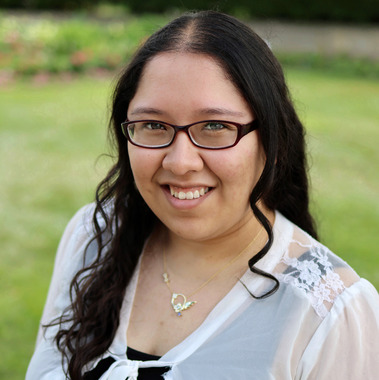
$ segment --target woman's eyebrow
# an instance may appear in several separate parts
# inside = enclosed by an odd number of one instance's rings
[[[199,114],[208,115],[229,116],[240,117],[242,117],[246,116],[246,113],[225,108],[219,107],[213,107],[209,108],[200,109]]]
[[[220,107],[210,107],[201,109],[194,111],[194,114],[202,115],[207,116],[225,116],[238,117],[242,117],[246,116],[246,112],[237,111],[226,108]],[[138,107],[134,109],[130,112],[130,115],[138,115],[142,114],[147,115],[156,115],[160,116],[165,115],[165,111],[151,107],[147,107],[141,106],[143,107]]]
[[[149,107],[138,107],[134,109],[130,113],[130,115],[149,114],[147,115],[163,115],[164,113],[163,111],[155,108]]]

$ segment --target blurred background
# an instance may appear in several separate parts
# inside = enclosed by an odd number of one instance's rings
[[[0,288],[0,379],[23,379],[34,347],[35,338],[52,271],[56,248],[65,225],[78,208],[93,200],[95,187],[112,163],[112,151],[107,143],[107,130],[110,96],[118,73],[140,43],[155,30],[185,10],[200,9],[216,9],[233,14],[251,25],[269,44],[283,65],[290,89],[299,114],[307,128],[312,182],[312,208],[320,227],[321,240],[379,289],[379,261],[378,248],[379,206],[378,198],[379,182],[379,5],[377,0],[322,0],[307,2],[300,0],[224,0],[220,1],[186,0],[73,1],[69,0],[0,0],[0,242]]]

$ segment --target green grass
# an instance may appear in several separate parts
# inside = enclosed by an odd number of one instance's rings
[[[96,163],[96,158],[106,150],[107,105],[111,88],[109,79],[94,79],[87,76],[65,84],[56,80],[39,87],[30,82],[16,82],[0,90],[0,142],[1,158],[0,217],[2,221],[0,232],[2,247],[0,254],[1,297],[0,302],[0,377],[9,380],[24,378],[27,364],[33,351],[35,337],[51,274],[57,244],[65,225],[76,210],[93,199],[94,188],[110,163],[109,159],[102,159]],[[354,267],[358,273],[370,280],[379,290],[379,259],[377,255],[379,208],[377,200],[378,182],[378,158],[379,83],[363,79],[326,76],[321,73],[288,69],[287,75],[299,113],[309,130],[309,147],[312,154],[313,208],[320,223],[322,240]]]
[[[101,159],[96,165],[95,158],[105,150],[107,116],[107,98],[109,91],[109,81],[92,80],[88,78],[67,84],[52,83],[40,88],[26,83],[19,83],[0,91],[0,148],[1,152],[0,171],[1,175],[0,214],[2,225],[0,232],[2,247],[0,255],[1,300],[0,335],[0,379],[22,379],[33,348],[37,326],[50,277],[57,243],[65,225],[76,209],[92,200],[95,186],[104,173],[105,161]]]
[[[379,259],[376,253],[378,243],[379,211],[379,203],[377,199],[379,187],[379,152],[377,146],[379,139],[378,121],[379,117],[379,81],[362,80],[355,78],[335,77],[318,73],[295,71],[289,71],[288,76],[294,99],[300,114],[309,131],[308,141],[312,157],[311,164],[313,189],[314,211],[320,225],[321,238],[329,247],[345,259],[364,277],[368,278],[379,290]]]

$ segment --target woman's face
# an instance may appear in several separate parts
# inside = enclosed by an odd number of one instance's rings
[[[264,167],[265,155],[256,130],[244,136],[236,146],[221,150],[208,150],[194,146],[184,132],[179,132],[174,141],[169,147],[157,149],[147,149],[128,144],[129,157],[137,188],[149,207],[171,232],[185,239],[200,241],[215,239],[236,231],[253,216],[249,204],[249,197]],[[245,100],[220,66],[211,58],[205,55],[188,53],[161,53],[155,57],[146,65],[135,95],[128,108],[128,120],[152,119],[179,125],[184,125],[203,120],[225,120],[245,124],[250,123],[255,117]]]

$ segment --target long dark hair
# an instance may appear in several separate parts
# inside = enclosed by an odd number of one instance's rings
[[[249,263],[250,270],[273,279],[273,288],[263,296],[271,295],[279,286],[278,282],[272,275],[258,270],[253,265],[268,252],[273,240],[272,226],[256,204],[261,200],[270,210],[277,210],[315,238],[316,229],[309,211],[308,182],[305,152],[304,129],[297,116],[290,98],[281,67],[265,42],[248,27],[233,17],[213,11],[186,14],[174,20],[154,34],[144,43],[120,77],[113,94],[113,105],[110,123],[110,134],[117,150],[117,161],[97,188],[95,209],[93,221],[96,233],[93,239],[97,244],[98,252],[96,259],[75,276],[71,283],[72,305],[55,323],[61,325],[55,341],[68,363],[68,375],[72,380],[81,379],[84,365],[104,353],[113,341],[119,322],[119,315],[126,288],[136,267],[145,240],[152,231],[157,219],[135,188],[128,155],[127,142],[119,126],[127,117],[128,106],[135,93],[146,63],[161,52],[188,52],[208,55],[214,58],[223,68],[250,106],[259,123],[259,133],[266,156],[266,163],[261,176],[251,194],[250,201],[252,210],[267,232],[269,237],[267,244]]]

